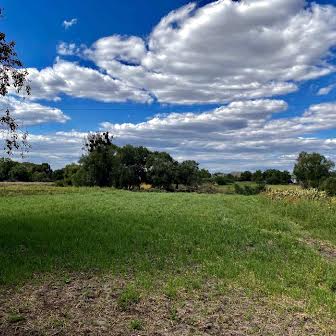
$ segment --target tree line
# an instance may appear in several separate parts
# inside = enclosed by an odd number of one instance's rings
[[[191,190],[196,189],[200,183],[214,183],[220,185],[231,184],[237,182],[254,182],[258,184],[286,184],[297,182],[305,188],[317,188],[326,191],[330,194],[336,194],[336,176],[333,170],[335,163],[318,153],[309,153],[303,152],[299,154],[293,172],[295,176],[295,181],[289,171],[283,171],[275,169],[268,169],[264,171],[258,170],[254,172],[248,171],[229,174],[217,173],[211,174],[208,170],[199,168],[199,164],[193,160],[179,162],[166,152],[152,151],[145,147],[128,145],[120,147],[113,143],[113,139],[107,131],[103,133],[92,133],[87,136],[84,146],[85,151],[78,163],[70,164],[61,169],[53,171],[48,163],[36,164],[25,162],[21,163],[8,159],[0,159],[0,181],[43,182],[56,182],[60,185],[112,187],[131,190],[140,189],[140,184],[147,184],[155,188],[172,191],[187,187]]]

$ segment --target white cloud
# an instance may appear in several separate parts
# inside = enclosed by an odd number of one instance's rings
[[[246,99],[256,99],[288,94],[297,90],[301,82],[332,73],[336,70],[333,64],[331,51],[336,45],[336,7],[330,5],[306,4],[304,0],[248,0],[237,2],[229,0],[219,0],[199,8],[192,3],[168,14],[153,29],[147,39],[135,36],[126,36],[114,35],[101,38],[90,47],[62,42],[58,47],[59,55],[75,55],[93,62],[101,71],[93,70],[97,85],[102,85],[104,93],[103,100],[98,90],[93,90],[90,82],[93,76],[88,76],[89,69],[73,63],[72,68],[81,74],[81,85],[69,87],[59,82],[59,76],[64,81],[72,81],[73,71],[66,72],[58,63],[65,65],[65,61],[58,61],[52,69],[54,73],[52,82],[46,74],[51,68],[43,69],[39,71],[32,69],[35,86],[43,87],[47,85],[51,97],[63,93],[76,97],[83,97],[106,101],[122,101],[126,100],[147,101],[154,96],[162,103],[190,104],[213,103],[226,103],[232,101]],[[82,86],[92,88],[81,90]]]
[[[35,125],[53,122],[64,123],[71,118],[66,115],[59,109],[46,106],[40,104],[25,100],[23,100],[8,96],[9,97],[0,97],[0,110],[4,111],[4,110],[8,109],[15,118],[18,123],[27,126]]]
[[[334,66],[326,61],[331,47],[336,46],[336,8],[332,6],[323,6],[315,4],[305,7],[304,0],[249,1],[233,2],[229,0],[220,0],[197,9],[195,4],[190,4],[170,13],[154,28],[147,41],[142,41],[136,37],[130,37],[120,40],[119,36],[106,37],[98,41],[81,56],[89,58],[110,75],[137,87],[144,88],[158,98],[159,102],[184,104],[205,103],[221,103],[239,99],[253,99],[284,94],[297,90],[297,84],[302,81],[319,77],[335,71]],[[130,60],[135,63],[129,65]]]
[[[105,102],[123,102],[129,100],[143,103],[151,101],[152,98],[147,93],[140,89],[134,87],[118,79],[113,79],[112,77],[90,68],[81,66],[75,63],[63,60],[58,58],[52,67],[45,68],[40,71],[33,68],[28,69],[32,92],[31,99],[50,99],[57,100],[63,94],[79,98],[88,98]]]
[[[110,131],[115,137],[116,143],[120,145],[129,143],[146,146],[154,150],[160,150],[169,151],[177,160],[194,159],[200,162],[202,166],[214,171],[219,170],[226,171],[275,167],[280,168],[292,168],[295,158],[300,151],[319,151],[336,160],[336,138],[319,138],[314,134],[322,130],[331,130],[336,128],[336,103],[330,103],[314,105],[305,111],[301,116],[284,118],[281,113],[287,109],[287,104],[281,100],[256,100],[248,101],[234,102],[226,106],[202,113],[172,113],[161,117],[157,116],[145,122],[116,124],[108,122],[102,123],[101,129]],[[56,166],[75,161],[79,158],[85,133],[73,131],[40,136],[32,135],[33,153],[29,155],[35,160],[46,158]]]
[[[63,26],[66,30],[73,26],[77,24],[78,21],[77,18],[75,18],[68,20],[64,20],[62,24]]]
[[[326,87],[320,88],[318,92],[317,91],[317,95],[328,95],[331,91],[335,89],[336,85],[336,84],[332,84]]]

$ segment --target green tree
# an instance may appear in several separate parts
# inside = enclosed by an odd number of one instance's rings
[[[252,179],[252,173],[249,171],[245,171],[241,174],[240,179],[240,181],[251,181]]]
[[[190,160],[186,160],[188,161],[184,161],[181,163],[176,165],[176,174],[175,179],[176,185],[176,189],[178,189],[178,184],[182,184],[186,186],[194,186],[198,184],[199,180],[199,165],[196,161]]]
[[[201,169],[200,171],[199,169],[199,174],[198,174],[200,179],[210,179],[211,177],[211,173],[206,169]]]
[[[268,184],[278,185],[281,184],[286,184],[290,183],[291,179],[291,176],[289,172],[287,171],[282,171],[275,169],[268,169],[263,173],[264,179],[264,181]]]
[[[301,152],[298,157],[294,169],[294,174],[299,182],[306,188],[312,187],[315,188],[319,187],[323,181],[325,179],[329,177],[332,169],[335,165],[331,160],[329,160],[324,156],[318,153],[313,153]]]
[[[155,152],[150,154],[146,163],[146,166],[149,182],[156,187],[162,188],[166,190],[172,190],[171,185],[175,182],[176,178],[176,172],[177,162],[173,160],[173,159],[168,153],[164,152]]]
[[[18,164],[13,167],[12,168],[9,173],[9,179],[12,181],[27,182],[31,181],[31,175],[29,171],[25,165],[21,164]]]
[[[74,185],[74,177],[81,168],[81,166],[73,163],[73,164],[66,165],[64,169],[64,183],[67,185]]]
[[[12,168],[16,165],[18,164],[18,163],[8,158],[0,158],[0,181],[4,181],[9,180],[9,173]]]
[[[55,181],[60,181],[64,179],[64,168],[60,169],[58,169],[53,171],[52,174],[52,180]]]
[[[260,170],[258,170],[252,174],[252,181],[259,183],[262,183],[264,180],[263,172]]]
[[[336,196],[336,177],[330,177],[323,181],[321,188],[322,190],[326,191],[326,193],[330,196]]]
[[[85,177],[84,181],[89,185],[104,187],[112,186],[116,181],[120,165],[118,155],[118,147],[112,143],[113,137],[110,137],[108,132],[101,133],[89,134],[86,140],[85,146],[87,153],[81,157],[79,162],[83,170],[78,174],[81,174],[81,178]]]
[[[147,148],[143,147],[136,147],[131,145],[127,145],[118,149],[118,153],[120,162],[119,181],[119,186],[124,188],[131,189],[135,187],[139,187],[141,183],[146,181],[146,163],[150,152]]]

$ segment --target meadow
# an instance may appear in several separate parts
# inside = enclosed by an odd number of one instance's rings
[[[24,335],[33,331],[40,335],[50,335],[56,332],[66,335],[76,334],[76,331],[111,335],[140,334],[154,334],[153,327],[159,335],[216,335],[233,330],[238,335],[305,335],[334,335],[336,318],[336,207],[324,202],[300,200],[296,202],[274,201],[263,195],[247,196],[221,193],[217,194],[133,192],[112,189],[59,187],[48,185],[0,185],[0,335]]]

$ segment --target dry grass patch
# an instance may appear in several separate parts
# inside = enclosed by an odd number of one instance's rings
[[[19,289],[10,289],[0,293],[0,335],[121,335],[259,335],[336,335],[336,320],[324,315],[312,316],[305,313],[305,303],[284,298],[273,300],[264,297],[259,294],[247,294],[244,290],[232,287],[223,289],[218,283],[209,282],[197,290],[179,290],[174,298],[169,297],[160,290],[166,284],[157,284],[156,289],[141,293],[136,288],[135,282],[130,282],[120,278],[89,276],[81,274],[71,277],[66,281],[51,281],[38,285],[28,284]]]

